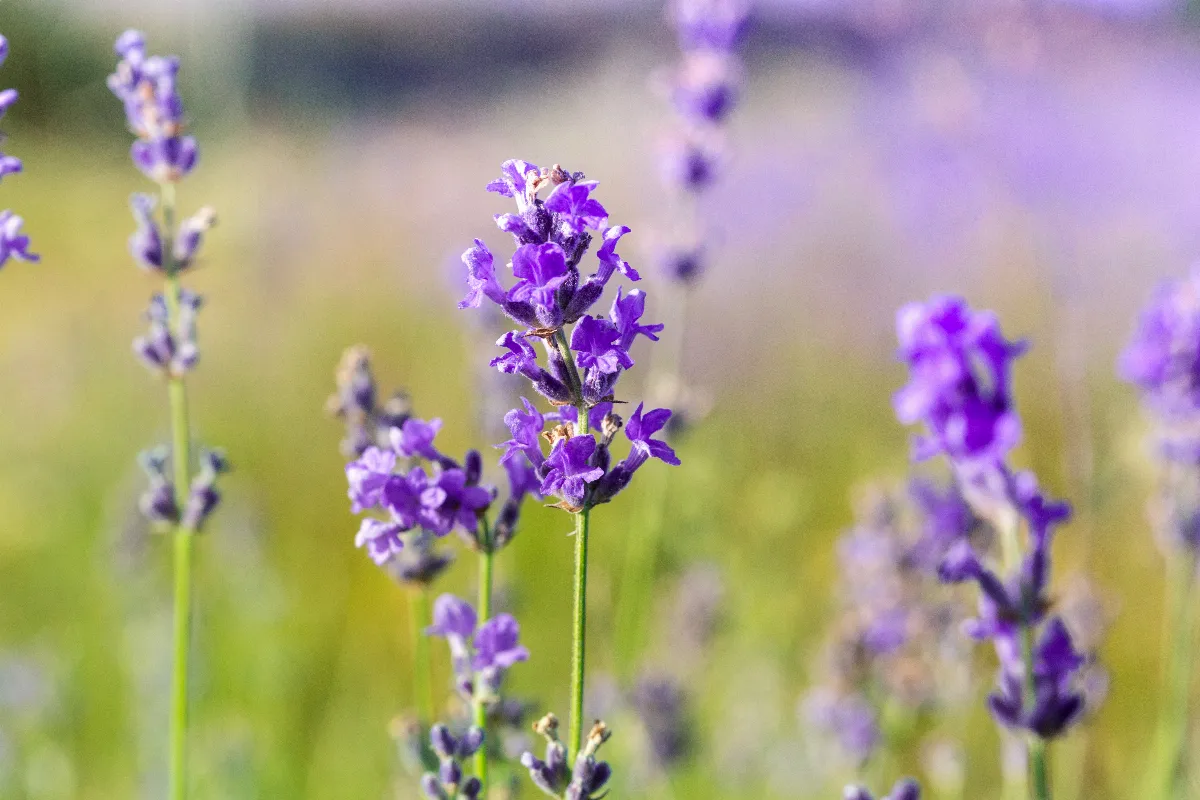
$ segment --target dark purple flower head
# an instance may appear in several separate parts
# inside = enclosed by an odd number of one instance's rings
[[[1044,739],[1056,738],[1066,732],[1080,717],[1084,709],[1084,697],[1076,686],[1076,677],[1086,661],[1075,649],[1068,630],[1059,618],[1054,618],[1047,623],[1035,648],[1033,668],[1033,705],[1026,701],[1025,668],[1019,661],[1002,665],[998,689],[989,698],[989,707],[998,721],[1011,728],[1025,729]]]
[[[576,325],[572,332],[570,343],[571,349],[577,353],[576,360],[578,366],[590,371],[594,370],[605,375],[614,375],[625,369],[632,368],[634,362],[621,341],[622,337],[620,330],[612,323],[605,319],[584,316]]]
[[[544,475],[540,489],[543,495],[553,494],[559,497],[571,508],[584,508],[588,485],[600,479],[604,473],[603,469],[592,464],[592,459],[596,451],[596,441],[590,434],[560,437],[554,444],[545,462]]]
[[[632,445],[633,453],[640,454],[644,459],[654,457],[670,465],[677,466],[681,463],[672,448],[663,441],[652,438],[654,434],[661,430],[668,424],[672,411],[665,409],[657,409],[643,413],[643,404],[639,404],[634,413],[624,425],[625,433]]]
[[[1186,276],[1161,284],[1142,313],[1133,336],[1119,358],[1118,371],[1121,377],[1139,388],[1148,407],[1167,422],[1184,422],[1200,418],[1200,264]]]
[[[909,364],[910,382],[893,397],[897,417],[905,424],[924,423],[928,434],[917,441],[916,458],[926,458],[943,452],[960,467],[989,467],[1000,463],[1020,440],[1021,426],[1011,398],[1011,362],[1025,351],[1025,344],[1005,340],[993,313],[973,311],[961,297],[939,296],[926,303],[905,305],[896,315],[901,358]]]
[[[686,193],[700,193],[710,187],[718,176],[721,156],[721,148],[718,141],[712,136],[703,137],[690,131],[686,134],[671,137],[662,144],[660,160],[661,176],[667,188]]]
[[[442,594],[434,601],[433,624],[427,630],[428,634],[450,638],[455,637],[465,642],[471,639],[475,632],[477,620],[475,610],[470,604],[451,594]]]

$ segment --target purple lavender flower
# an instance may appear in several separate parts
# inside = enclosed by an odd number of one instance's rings
[[[229,463],[222,450],[206,449],[200,455],[200,467],[190,485],[187,503],[180,522],[185,529],[194,532],[199,532],[220,503],[221,496],[216,487],[219,476],[231,470]]]
[[[612,775],[611,766],[606,762],[597,760],[595,755],[612,734],[602,721],[597,721],[590,730],[572,768],[567,764],[567,749],[557,736],[558,720],[553,714],[548,714],[534,725],[534,730],[546,740],[545,759],[539,759],[531,752],[525,752],[521,757],[521,763],[529,772],[531,780],[537,788],[549,796],[566,800],[598,800],[607,794],[606,787]]]
[[[741,82],[740,67],[737,60],[724,53],[709,51],[698,51],[686,54],[680,69],[676,76],[672,93],[673,103],[682,117],[697,124],[718,124],[724,122],[736,103]]]
[[[442,425],[441,419],[434,418],[428,422],[413,417],[404,421],[400,428],[393,428],[391,434],[392,445],[398,454],[407,458],[423,458],[432,461],[438,461],[443,457],[433,446],[433,442]]]
[[[370,557],[376,564],[381,566],[387,562],[394,556],[400,553],[404,545],[401,535],[403,528],[398,524],[371,518],[363,520],[355,539],[355,546],[359,548],[366,548]]]
[[[618,374],[622,369],[631,369],[634,363],[628,352],[619,341],[622,337],[619,329],[612,323],[605,319],[583,316],[573,330],[570,342],[571,349],[577,353],[576,362],[579,367],[605,375]]]
[[[1200,266],[1195,266],[1186,277],[1162,283],[1142,313],[1133,336],[1119,358],[1118,370],[1121,377],[1139,389],[1146,405],[1159,420],[1163,445],[1160,453],[1170,460],[1194,463],[1200,460]]]
[[[540,489],[541,494],[557,494],[570,509],[581,509],[585,505],[588,485],[600,479],[604,475],[605,469],[591,462],[597,450],[597,442],[590,434],[558,438],[545,461],[544,475]]]
[[[124,105],[129,128],[138,138],[131,147],[131,154],[135,165],[148,177],[160,183],[179,181],[193,170],[198,160],[198,148],[194,138],[184,134],[185,118],[182,101],[177,91],[178,57],[146,56],[144,35],[131,29],[118,38],[115,49],[120,59],[115,72],[108,78],[108,87]]]
[[[865,762],[878,746],[881,736],[875,711],[867,700],[858,693],[839,693],[827,687],[819,687],[808,694],[802,705],[802,714],[808,727],[820,730],[835,737],[843,751],[852,757],[858,765]]]
[[[650,760],[653,766],[660,771],[667,770],[687,757],[692,743],[688,722],[686,718],[686,694],[679,682],[665,675],[646,675],[639,679],[632,693],[631,703],[645,730]]]
[[[605,225],[608,215],[603,206],[590,195],[598,185],[597,181],[561,182],[551,193],[545,203],[545,209],[550,212],[559,215],[564,233],[571,235],[580,235],[588,228],[599,230]]]
[[[998,690],[989,696],[989,706],[995,718],[1010,728],[1029,730],[1045,740],[1062,735],[1081,715],[1084,709],[1084,695],[1075,688],[1077,674],[1084,665],[1085,659],[1074,647],[1069,631],[1060,619],[1055,617],[1047,623],[1033,652],[1033,696],[1031,704],[1026,696],[1026,665],[1017,657],[1002,663]]]
[[[1011,361],[1023,353],[1026,345],[1005,340],[993,313],[972,311],[961,297],[938,296],[926,304],[916,303],[903,307],[897,314],[897,333],[900,343],[900,357],[910,365],[910,382],[893,397],[897,417],[905,424],[924,423],[928,435],[916,440],[915,457],[920,460],[944,452],[958,466],[989,466],[1001,463],[1018,442],[1022,433],[1019,418],[1013,409],[1011,393]]]
[[[501,614],[478,625],[475,609],[468,603],[450,594],[443,594],[434,603],[434,624],[427,629],[428,634],[446,638],[449,645],[458,688],[467,700],[483,697],[488,704],[497,700],[499,687],[505,672],[515,664],[528,660],[530,651],[519,643],[519,625],[510,614]]]
[[[199,350],[196,338],[196,318],[204,302],[201,296],[184,289],[180,291],[178,313],[175,329],[171,328],[166,300],[161,294],[154,295],[146,315],[149,323],[147,334],[136,338],[133,343],[134,352],[146,366],[168,378],[184,376],[194,368],[199,360]]]
[[[743,0],[674,0],[669,6],[669,12],[677,35],[680,48],[685,51],[701,50],[706,51],[727,52],[733,50],[745,29],[749,12],[747,3]]]
[[[636,288],[623,297],[619,288],[608,317],[620,335],[619,347],[627,351],[633,344],[637,336],[641,335],[652,341],[659,341],[658,334],[664,329],[664,325],[660,323],[645,325],[639,323],[645,312],[645,293]]]
[[[30,238],[21,232],[23,219],[9,210],[0,211],[0,269],[11,259],[15,259],[28,262],[36,262],[41,259],[38,255],[30,252]],[[5,175],[18,173],[23,170],[23,163],[17,158],[0,152],[0,179]],[[0,119],[18,99],[18,93],[12,89],[0,90]],[[0,66],[8,56],[8,40],[0,34]]]
[[[430,745],[439,762],[437,773],[429,772],[422,776],[420,784],[424,795],[431,800],[455,800],[460,797],[469,800],[477,800],[482,795],[483,787],[478,777],[464,778],[461,762],[473,756],[484,744],[485,735],[483,730],[477,727],[468,728],[461,736],[455,737],[445,725],[438,723],[430,728]]]
[[[377,385],[370,366],[370,353],[365,346],[357,345],[349,348],[344,352],[335,373],[337,392],[326,402],[327,411],[345,420],[346,432],[340,448],[345,456],[361,456],[370,446],[388,448],[391,444],[390,432],[394,428],[400,428],[412,415],[411,404],[407,395],[402,392],[394,392],[386,402],[379,404]]]

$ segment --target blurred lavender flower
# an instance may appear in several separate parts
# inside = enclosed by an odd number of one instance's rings
[[[180,292],[177,321],[174,332],[170,327],[170,314],[163,294],[154,294],[146,315],[149,322],[149,329],[146,335],[136,338],[133,343],[134,352],[147,368],[160,373],[165,377],[181,377],[190,372],[198,362],[200,353],[196,340],[196,319],[203,302],[203,297],[183,288]]]
[[[639,679],[632,693],[631,704],[645,731],[648,749],[647,756],[652,766],[659,771],[667,771],[687,757],[692,746],[690,726],[687,717],[687,693],[679,681],[666,674],[646,674]]]
[[[980,515],[990,520],[1001,535],[1006,573],[1003,577],[986,564],[974,545],[966,538],[950,546],[938,569],[942,580],[953,583],[972,581],[980,588],[979,615],[967,628],[974,638],[992,640],[1001,664],[997,689],[988,699],[993,714],[1002,724],[1036,734],[1029,747],[1039,793],[1046,779],[1043,741],[1059,736],[1080,719],[1084,700],[1076,685],[1084,662],[1061,619],[1049,616],[1050,546],[1054,528],[1069,519],[1070,508],[1043,495],[1032,473],[1012,473],[1006,459],[1019,439],[1021,426],[1011,395],[1011,363],[1026,347],[1006,340],[993,313],[973,311],[961,297],[939,296],[926,303],[906,305],[896,315],[901,357],[910,367],[910,381],[895,397],[896,416],[905,424],[922,423],[928,434],[917,443],[915,457],[924,458],[943,452],[949,459],[966,497]],[[1028,531],[1028,546],[1022,549],[1018,536],[1022,522]]]
[[[864,763],[883,740],[879,722],[885,706],[914,710],[928,709],[944,713],[961,705],[965,692],[960,682],[946,676],[961,676],[970,683],[971,652],[959,629],[970,612],[960,599],[947,594],[938,581],[936,569],[946,552],[959,542],[981,541],[980,523],[953,486],[943,489],[927,479],[912,479],[903,491],[870,486],[859,504],[856,525],[841,536],[838,547],[840,612],[833,623],[820,670],[820,685],[807,695],[801,709],[808,727],[832,736],[854,763]]]
[[[573,768],[568,766],[567,747],[557,738],[558,720],[553,714],[548,714],[534,724],[534,731],[543,737],[547,743],[544,760],[538,758],[531,752],[523,753],[520,763],[529,771],[532,782],[547,795],[562,800],[599,800],[607,794],[605,788],[612,774],[611,768],[607,762],[596,760],[596,753],[610,737],[610,731],[603,722],[597,721],[587,735],[585,743],[578,753]]]
[[[497,701],[501,683],[506,670],[517,663],[528,660],[529,652],[519,641],[519,625],[511,614],[500,614],[477,626],[476,610],[468,603],[450,594],[444,594],[437,598],[434,607],[434,622],[426,633],[446,638],[450,649],[457,690],[467,699],[483,699],[489,705]]]
[[[921,793],[919,785],[911,779],[904,779],[896,783],[889,794],[880,798],[880,800],[920,800]],[[874,796],[866,789],[860,786],[848,786],[845,790],[843,796],[844,800],[874,800]]]
[[[9,210],[0,211],[0,269],[11,259],[32,262],[40,261],[40,256],[29,251],[30,238],[22,233],[23,219]],[[0,152],[0,180],[6,175],[18,173],[23,170],[23,163],[17,158]],[[18,99],[18,92],[13,89],[0,90],[0,119]],[[0,34],[0,66],[6,60],[9,50],[8,39]]]
[[[346,435],[342,442],[342,453],[347,456],[361,456],[370,446],[389,447],[391,429],[400,427],[413,415],[409,396],[402,391],[397,391],[385,402],[380,404],[377,384],[371,369],[369,349],[363,345],[354,345],[345,350],[335,372],[337,392],[327,400],[326,408],[330,413],[343,419],[346,427]]]
[[[198,158],[198,148],[194,138],[185,134],[185,118],[183,106],[176,83],[180,60],[174,56],[147,56],[144,36],[140,31],[128,30],[119,37],[114,49],[121,58],[114,73],[108,77],[108,87],[124,104],[128,128],[138,137],[130,150],[134,163],[150,179],[160,183],[179,181],[193,170]]]
[[[454,800],[459,797],[468,800],[477,800],[481,795],[483,788],[479,778],[473,776],[465,779],[461,762],[474,755],[484,744],[484,731],[476,727],[469,728],[459,737],[454,736],[445,725],[435,724],[430,731],[430,744],[439,761],[438,773],[429,772],[423,775],[420,782],[423,793],[430,800]]]

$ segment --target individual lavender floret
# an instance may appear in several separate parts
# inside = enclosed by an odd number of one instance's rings
[[[337,391],[325,404],[329,413],[342,418],[346,427],[346,434],[341,444],[343,455],[359,457],[371,446],[386,447],[390,446],[390,430],[401,426],[413,415],[410,398],[403,391],[397,391],[385,402],[380,405],[378,389],[370,364],[370,351],[365,345],[354,345],[344,351],[335,374]]]
[[[893,397],[896,415],[903,424],[923,424],[927,433],[915,441],[914,456],[918,461],[944,452],[958,468],[988,467],[1001,463],[1020,440],[1021,427],[1011,396],[1011,362],[1026,351],[1025,343],[1005,341],[994,313],[973,311],[960,296],[937,296],[927,303],[914,303],[903,307],[896,316],[901,359],[909,364],[910,382]]]
[[[222,449],[206,449],[200,453],[200,468],[191,483],[187,505],[181,520],[183,527],[188,530],[198,532],[219,504],[222,495],[216,490],[218,477],[231,469]]]
[[[179,295],[179,311],[175,332],[171,330],[167,305],[163,294],[155,294],[146,315],[149,322],[149,329],[146,335],[134,339],[133,346],[134,352],[147,367],[160,373],[165,377],[181,377],[194,369],[199,359],[199,351],[196,339],[196,317],[203,304],[203,297],[183,288]]]
[[[856,690],[848,690],[819,685],[805,696],[800,707],[800,716],[805,729],[819,731],[834,738],[840,749],[857,765],[865,764],[882,741],[882,733],[876,711],[864,695]]]
[[[554,714],[548,714],[533,725],[534,732],[544,737],[547,743],[544,760],[537,758],[531,751],[521,755],[521,764],[528,770],[533,784],[547,795],[565,800],[598,800],[607,793],[605,788],[612,775],[611,768],[607,762],[596,760],[596,754],[611,735],[607,726],[600,720],[594,724],[576,758],[573,768],[567,766],[567,748],[558,738],[558,721]]]
[[[434,603],[434,624],[427,629],[427,634],[444,637],[449,645],[457,688],[466,700],[480,700],[489,705],[499,700],[499,690],[505,671],[517,663],[528,660],[529,652],[519,641],[519,625],[511,614],[500,614],[478,626],[475,609],[468,603],[450,594],[442,594]]]
[[[920,800],[921,793],[919,785],[912,779],[903,779],[897,782],[889,794],[880,798],[880,800]],[[866,788],[859,786],[847,786],[843,795],[843,800],[874,800],[874,796]]]
[[[149,485],[139,500],[139,508],[148,520],[156,524],[180,525],[188,531],[199,532],[220,501],[220,494],[216,488],[218,477],[229,470],[229,464],[221,450],[204,450],[200,456],[200,469],[192,480],[186,507],[181,515],[175,500],[174,483],[169,475],[171,451],[164,445],[139,454],[139,462],[147,476]]]
[[[41,257],[29,251],[30,239],[21,232],[23,219],[9,210],[0,211],[0,269],[11,259],[15,259],[28,262],[37,262]],[[0,180],[6,175],[18,173],[23,170],[23,163],[17,158],[0,152]],[[0,90],[0,119],[18,99],[18,92],[13,89]],[[6,60],[9,48],[7,39],[0,34],[0,66]]]
[[[430,744],[440,763],[437,773],[425,773],[421,780],[422,791],[429,800],[453,800],[457,798],[476,800],[481,796],[482,784],[476,776],[464,779],[462,762],[474,755],[484,744],[484,731],[477,727],[471,727],[460,737],[454,736],[445,725],[438,723],[430,728]]]
[[[144,33],[129,29],[118,38],[114,50],[121,58],[114,73],[108,77],[108,87],[124,104],[128,127],[138,138],[131,147],[131,156],[136,166],[151,179],[160,183],[179,181],[193,170],[198,160],[198,148],[194,138],[185,134],[185,116],[182,101],[177,90],[178,57],[147,56]]]
[[[152,196],[142,193],[136,193],[131,196],[130,204],[137,227],[129,240],[129,249],[136,262],[147,271],[164,272],[163,249],[163,235],[158,221],[154,215],[156,201]],[[180,223],[174,237],[170,263],[173,275],[188,270],[195,262],[205,233],[215,226],[217,220],[215,210],[204,206],[195,214]]]

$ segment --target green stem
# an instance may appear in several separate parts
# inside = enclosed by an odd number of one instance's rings
[[[184,800],[187,794],[188,669],[190,648],[192,607],[192,567],[195,532],[179,525],[174,534],[174,585],[172,690],[169,732],[169,799]],[[168,383],[168,396],[170,408],[174,486],[176,505],[181,514],[186,509],[191,480],[190,467],[190,426],[186,386],[181,376],[171,376]],[[163,269],[166,275],[164,298],[168,312],[168,326],[178,335],[181,287],[173,260],[175,217],[175,186],[169,182],[160,184],[160,199],[163,222],[162,245]]]
[[[490,619],[493,588],[493,567],[494,555],[492,551],[487,520],[481,520],[481,548],[479,552],[479,584],[478,617],[480,625]],[[482,786],[481,796],[486,797],[488,788],[488,752],[490,744],[487,740],[487,706],[482,687],[477,687],[473,703],[474,725],[485,732],[484,745],[477,750],[474,756],[475,774]]]
[[[573,634],[570,721],[568,743],[569,763],[573,763],[580,747],[583,730],[583,716],[585,669],[586,604],[589,519],[590,509],[585,509],[575,514],[575,553]]]
[[[1188,760],[1192,673],[1195,651],[1195,623],[1194,594],[1196,559],[1181,553],[1176,556],[1175,572],[1171,580],[1171,623],[1173,630],[1165,699],[1168,704],[1163,710],[1167,758],[1165,762],[1166,773],[1163,780],[1164,798],[1183,800],[1187,797],[1188,779]]]
[[[1031,736],[1028,743],[1030,786],[1030,794],[1031,800],[1050,800],[1051,796],[1048,763],[1048,743],[1039,736]]]
[[[434,722],[435,710],[432,683],[432,669],[429,642],[425,631],[431,623],[429,590],[428,586],[422,585],[411,592],[409,614],[411,623],[414,682],[419,721],[424,730]]]

